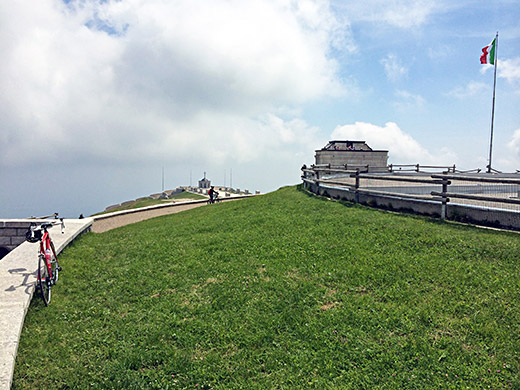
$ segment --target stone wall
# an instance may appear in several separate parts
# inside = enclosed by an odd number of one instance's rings
[[[392,194],[372,193],[368,190],[363,190],[357,192],[353,189],[333,187],[324,185],[312,184],[308,182],[304,182],[304,188],[316,194],[338,200],[343,200],[361,204],[371,207],[406,213],[418,214],[437,218],[441,216],[441,205],[440,201],[428,200],[422,200],[410,198],[405,195]],[[446,219],[460,222],[493,227],[502,229],[506,229],[520,231],[520,213],[508,210],[492,209],[474,206],[447,203]]]
[[[348,165],[351,166],[358,166],[360,167],[368,165],[374,167],[387,167],[388,159],[388,152],[384,151],[357,151],[319,150],[316,151],[315,160],[317,165],[325,164],[329,164],[336,167]]]
[[[16,220],[6,220],[4,221],[0,221],[0,258],[2,257],[12,250],[25,241],[25,234],[29,227],[32,221]]]
[[[6,255],[25,241],[25,235],[31,224],[32,223],[38,223],[49,222],[49,220],[33,219],[8,219],[4,220],[0,220],[0,259]]]
[[[401,212],[419,214],[434,217],[440,217],[441,206],[439,202],[428,200],[420,200],[403,197],[398,195],[374,193],[370,193],[370,191],[361,191],[357,192],[353,189],[328,187],[314,184],[306,184],[305,187],[316,194],[338,200],[343,200],[360,204],[371,207]]]

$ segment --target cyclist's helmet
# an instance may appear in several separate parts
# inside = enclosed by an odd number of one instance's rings
[[[25,235],[26,241],[33,243],[38,242],[42,237],[42,233],[40,229],[32,230],[34,229],[29,228]]]

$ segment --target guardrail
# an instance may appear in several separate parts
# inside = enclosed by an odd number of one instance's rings
[[[316,170],[335,170],[350,171],[354,172],[358,170],[363,173],[374,172],[427,172],[432,169],[440,172],[449,173],[462,172],[456,170],[456,165],[444,166],[412,164],[390,164],[386,166],[357,165],[347,164],[340,166],[331,166],[331,164],[316,164],[311,167]],[[465,173],[474,172],[480,172],[480,169],[473,169],[475,170],[465,171]]]
[[[425,169],[440,169],[447,172],[456,172],[456,168],[455,164],[451,166],[437,166],[431,165],[409,164],[390,164],[388,167],[390,172],[408,171],[415,172],[421,172],[421,168],[424,172]]]
[[[389,171],[382,173],[372,173],[358,169],[354,170],[341,167],[321,166],[302,167],[302,179],[304,187],[315,193],[371,206],[408,211],[448,219],[520,230],[520,181],[517,174],[506,174],[465,173],[452,172],[455,166],[441,173]],[[446,168],[435,166],[422,166],[422,168]]]

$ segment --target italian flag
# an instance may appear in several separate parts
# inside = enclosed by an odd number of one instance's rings
[[[481,64],[490,64],[494,65],[495,63],[495,57],[496,41],[496,37],[490,44],[482,49],[482,53],[483,53],[480,58]]]

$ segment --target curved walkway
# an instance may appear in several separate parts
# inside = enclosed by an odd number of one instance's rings
[[[25,316],[35,289],[38,245],[24,242],[0,260],[0,390],[9,390],[12,382],[17,351]],[[51,228],[51,234],[57,253],[59,253],[78,236],[84,232],[90,231],[101,233],[125,225],[156,217],[180,212],[207,204],[206,200],[164,204],[104,214],[89,218],[65,220],[65,231],[61,235],[59,226]],[[222,201],[228,201],[246,198],[254,195],[236,196],[222,199]]]
[[[36,276],[38,257],[37,258],[38,245],[27,242],[24,242],[0,260],[0,390],[9,390],[11,385],[19,340],[23,325],[24,319],[35,289]],[[90,230],[93,220],[88,218],[79,220],[65,220],[65,228],[63,234],[60,234],[60,226],[54,227],[50,229],[51,234],[57,253],[61,252],[64,248],[83,232]]]
[[[206,199],[201,201],[195,201],[169,204],[153,206],[104,214],[93,217],[94,223],[93,221],[92,231],[96,233],[101,233],[119,227],[156,217],[176,213],[197,207],[207,204]]]
[[[167,203],[140,208],[120,211],[99,215],[92,217],[94,221],[92,227],[92,231],[96,233],[101,233],[112,229],[155,217],[172,214],[198,207],[207,204],[207,200],[197,200],[195,201],[191,201],[172,203]],[[233,196],[221,199],[222,202],[226,202],[255,196],[257,195],[245,195]]]

